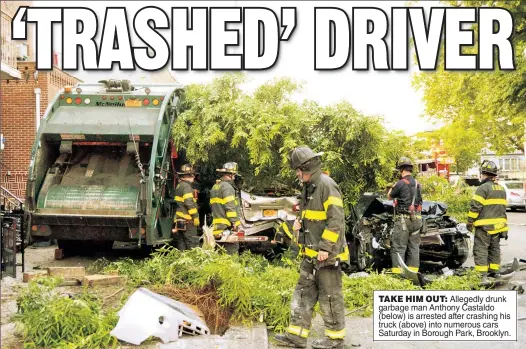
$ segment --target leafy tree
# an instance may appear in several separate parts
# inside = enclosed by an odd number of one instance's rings
[[[313,101],[293,102],[290,97],[302,87],[288,78],[270,81],[258,87],[252,95],[245,94],[240,87],[245,80],[242,74],[227,74],[206,85],[196,84],[187,86],[182,97],[182,111],[175,123],[172,132],[175,145],[184,152],[187,160],[199,166],[201,174],[211,183],[215,178],[214,170],[227,161],[237,161],[244,178],[245,188],[249,190],[283,186],[299,189],[297,180],[287,161],[287,155],[294,147],[305,144],[310,146],[316,151],[324,151],[324,167],[340,185],[347,203],[356,200],[361,192],[382,189],[390,178],[398,157],[403,154],[408,155],[410,139],[400,134],[391,134],[382,125],[382,118],[363,115],[346,102],[328,106],[321,106]]]
[[[482,6],[501,7],[510,11],[514,19],[514,32],[511,39],[514,47],[516,70],[512,71],[501,71],[496,63],[496,71],[486,72],[443,71],[443,59],[439,60],[440,64],[436,72],[428,73],[423,72],[415,76],[413,83],[416,88],[423,91],[427,114],[431,117],[452,126],[444,130],[446,134],[455,130],[469,130],[476,133],[483,142],[476,144],[479,150],[488,143],[498,154],[522,148],[524,140],[524,126],[526,122],[526,0],[518,1],[444,1],[450,5],[455,6],[477,7]],[[455,143],[459,144],[465,137],[465,132],[458,132]],[[465,49],[473,53],[477,52],[477,47]]]
[[[428,148],[441,143],[448,156],[454,157],[455,159],[456,170],[459,172],[464,172],[471,168],[479,158],[480,149],[484,146],[484,143],[477,131],[473,128],[465,128],[460,122],[454,122],[436,131],[424,134],[421,134],[428,140]]]

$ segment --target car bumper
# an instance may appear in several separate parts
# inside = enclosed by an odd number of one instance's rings
[[[511,202],[508,202],[507,204],[507,208],[526,208],[526,201],[515,201]]]

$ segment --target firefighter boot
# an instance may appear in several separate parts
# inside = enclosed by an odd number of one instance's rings
[[[312,348],[319,349],[343,349],[344,347],[344,340],[342,339],[331,339],[327,337],[324,337],[326,338],[316,340],[312,342]]]
[[[285,334],[277,334],[274,338],[277,342],[278,346],[290,347],[295,348],[306,348],[307,346],[307,340],[306,338],[302,338],[298,336],[287,333],[283,333]]]

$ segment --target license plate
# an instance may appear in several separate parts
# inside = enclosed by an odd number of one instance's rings
[[[135,100],[129,99],[125,101],[125,106],[128,107],[141,107],[142,104],[140,100]]]
[[[268,217],[277,216],[277,210],[263,210],[263,215],[264,217]]]

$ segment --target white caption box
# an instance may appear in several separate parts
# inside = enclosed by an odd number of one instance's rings
[[[373,307],[374,311],[374,341],[517,341],[517,293],[513,291],[374,291]]]

